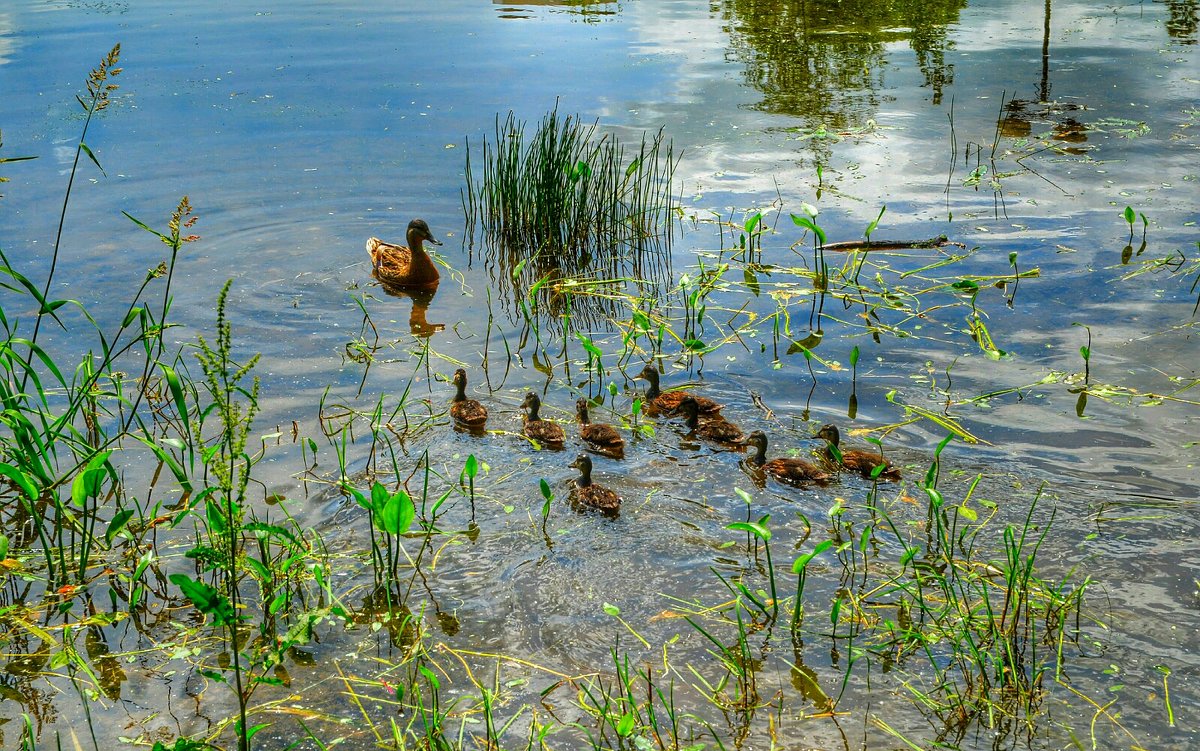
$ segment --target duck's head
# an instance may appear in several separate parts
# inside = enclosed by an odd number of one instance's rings
[[[435,239],[432,235],[427,223],[422,219],[413,219],[409,224],[407,228],[406,237],[410,247],[422,241],[427,241],[440,247],[443,243]]]
[[[646,364],[642,370],[638,374],[634,376],[634,379],[640,379],[648,381],[652,383],[657,383],[659,379],[659,373],[652,364]]]
[[[533,392],[531,391],[526,394],[521,405],[522,408],[530,410],[530,414],[536,414],[540,408],[541,404],[540,398]]]
[[[824,439],[836,446],[840,443],[840,432],[836,425],[830,423],[822,426],[814,437]]]
[[[460,368],[455,371],[451,382],[456,386],[461,388],[466,386],[467,376],[465,370]]]
[[[580,453],[569,466],[578,470],[585,476],[590,474],[592,467],[592,461],[588,455],[584,453]]]
[[[743,445],[753,447],[758,450],[765,451],[767,444],[767,438],[764,432],[760,430],[755,430],[745,437],[742,442]]]

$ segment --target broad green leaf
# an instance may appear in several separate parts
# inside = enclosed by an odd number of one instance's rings
[[[791,217],[796,225],[803,227],[813,232],[817,239],[819,245],[824,245],[826,241],[826,236],[824,230],[812,220],[792,213]]]
[[[134,514],[133,510],[123,509],[115,513],[105,532],[105,539],[107,544],[111,546],[115,538],[126,526],[129,520]]]
[[[622,737],[628,737],[632,732],[634,728],[634,715],[630,712],[623,714],[617,724],[616,729],[617,734]]]
[[[160,367],[164,374],[175,405],[186,432],[190,433],[190,427],[189,416],[182,384],[177,374],[174,369],[164,363],[160,363]]]
[[[771,538],[771,532],[764,525],[757,522],[743,522],[739,521],[726,525],[726,529],[751,533],[764,541],[769,541]]]
[[[428,668],[423,665],[419,666],[419,672],[424,676],[432,690],[436,692],[440,689],[440,682],[436,675]]]
[[[816,545],[812,552],[801,556],[797,558],[793,565],[793,572],[799,574],[804,571],[813,558],[833,546],[833,540],[826,539]]]
[[[576,336],[592,358],[598,359],[602,357],[602,351],[594,344],[592,340],[580,332],[576,332]]]
[[[402,535],[408,531],[415,516],[415,508],[411,499],[406,491],[401,488],[394,494],[387,496],[381,509],[376,515],[376,525],[383,531],[393,535]]]
[[[377,514],[381,513],[390,497],[390,495],[386,488],[381,482],[376,481],[371,488],[371,507]]]
[[[93,456],[82,471],[76,476],[72,484],[72,501],[77,506],[83,506],[87,498],[97,497],[100,493],[107,473],[103,466],[112,452],[106,451]]]
[[[184,574],[170,574],[169,579],[177,586],[198,611],[206,615],[213,615],[215,625],[223,626],[233,624],[237,618],[229,601],[215,588],[205,583],[192,579]]]
[[[370,502],[362,492],[348,485],[343,485],[343,489],[351,495],[359,506],[367,510],[371,510]]]
[[[30,479],[18,468],[6,463],[0,462],[0,474],[10,479],[24,491],[30,501],[36,500],[39,495],[38,489]]]

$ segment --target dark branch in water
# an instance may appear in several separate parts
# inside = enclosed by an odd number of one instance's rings
[[[869,251],[879,251],[920,248],[932,248],[950,246],[965,248],[963,243],[948,240],[947,236],[943,234],[927,240],[899,241],[875,241],[859,240],[830,243],[823,246],[824,250],[845,252],[858,250]]]

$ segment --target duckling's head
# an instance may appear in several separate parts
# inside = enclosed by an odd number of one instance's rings
[[[406,234],[410,247],[420,241],[427,241],[435,245],[441,246],[443,243],[435,239],[432,235],[427,223],[422,219],[413,219],[408,226]]]
[[[746,446],[750,446],[762,451],[765,451],[767,444],[767,437],[763,431],[759,430],[755,430],[745,437],[742,443]]]
[[[589,420],[589,410],[587,398],[581,397],[577,399],[576,406],[576,412],[577,416],[581,421],[586,422]]]
[[[646,380],[652,383],[657,383],[659,377],[659,373],[652,364],[646,364],[642,370],[638,374],[634,376],[634,379],[639,379]]]
[[[840,443],[840,432],[836,425],[831,423],[823,425],[817,433],[815,437],[824,439],[836,446]]]
[[[522,408],[530,410],[530,414],[536,414],[540,408],[541,404],[540,398],[533,392],[531,391],[526,394],[521,405]]]
[[[452,383],[456,386],[461,388],[466,386],[467,378],[466,373],[464,369],[460,368],[453,373]]]
[[[578,469],[584,476],[590,475],[592,468],[592,462],[589,456],[585,453],[579,453],[569,466],[572,468]]]

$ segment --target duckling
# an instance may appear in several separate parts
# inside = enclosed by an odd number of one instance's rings
[[[565,430],[559,425],[549,421],[540,419],[539,414],[541,399],[532,391],[527,393],[522,403],[522,408],[528,410],[524,423],[523,433],[526,437],[560,449],[565,440]]]
[[[612,425],[591,423],[589,417],[588,400],[580,396],[576,403],[576,415],[580,425],[580,434],[585,443],[594,451],[612,458],[623,458],[624,452],[624,441],[622,436]]]
[[[453,419],[460,424],[472,428],[482,428],[487,419],[488,415],[486,408],[478,401],[467,398],[465,392],[467,377],[464,369],[460,368],[455,371],[452,381],[456,388],[456,393],[450,408],[450,413]]]
[[[748,464],[759,468],[772,476],[780,482],[795,486],[802,486],[808,483],[827,484],[833,477],[813,463],[799,458],[777,458],[766,461],[767,437],[763,431],[755,430],[745,438],[744,445],[751,446],[756,449],[755,455],[747,460]]]
[[[383,283],[396,289],[428,289],[437,286],[440,279],[438,270],[423,248],[424,240],[441,247],[442,243],[433,237],[426,222],[421,219],[413,219],[407,227],[406,236],[408,247],[386,243],[375,237],[369,238],[365,246],[372,260],[374,276]]]
[[[615,516],[619,511],[621,498],[613,491],[591,481],[592,462],[590,456],[581,452],[569,466],[580,470],[580,477],[575,479],[570,495],[571,500],[576,503],[597,509],[608,515]]]
[[[660,374],[652,365],[647,364],[641,372],[633,378],[647,380],[649,384],[645,397],[645,403],[650,410],[659,412],[665,415],[671,416],[679,413],[680,402],[690,395],[685,391],[679,391],[661,392],[660,387]],[[692,395],[697,404],[699,412],[707,416],[714,416],[723,409],[723,405],[705,397]]]
[[[870,480],[874,468],[881,465],[885,468],[878,475],[879,479],[894,481],[901,479],[900,471],[881,455],[859,450],[840,450],[840,432],[834,424],[825,424],[814,437],[824,439],[828,442],[823,452],[824,459],[833,467],[839,467],[835,452],[831,449],[837,449],[841,456],[840,467],[857,472]]]
[[[685,395],[679,403],[679,410],[685,417],[685,423],[691,434],[697,437],[719,443],[738,444],[742,442],[743,434],[740,428],[720,417],[700,422],[699,418],[700,410],[698,402],[695,398]]]

